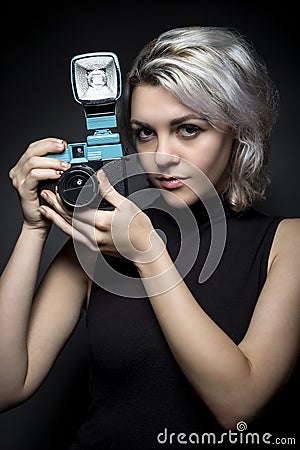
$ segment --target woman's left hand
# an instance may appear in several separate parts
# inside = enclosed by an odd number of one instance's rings
[[[42,191],[42,196],[50,206],[40,206],[39,210],[46,218],[50,220],[65,233],[77,241],[83,244],[93,251],[100,251],[109,255],[118,256],[122,256],[137,263],[147,263],[156,259],[162,252],[165,246],[163,242],[153,227],[150,219],[138,206],[128,199],[120,194],[109,182],[102,169],[96,174],[99,181],[99,189],[101,196],[113,206],[114,210],[107,210],[87,208],[77,208],[74,212],[65,207],[59,196],[48,190]]]

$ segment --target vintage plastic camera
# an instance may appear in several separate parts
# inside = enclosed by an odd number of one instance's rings
[[[117,131],[116,104],[121,94],[121,79],[119,63],[116,54],[109,52],[98,52],[78,55],[71,60],[71,81],[74,99],[83,105],[88,130],[94,130],[94,134],[87,136],[86,142],[80,143],[72,143],[61,153],[47,155],[44,157],[56,158],[69,162],[72,166],[60,176],[59,180],[46,180],[39,183],[39,192],[45,188],[59,194],[64,204],[71,209],[75,207],[95,207],[99,209],[113,209],[112,205],[100,198],[98,182],[96,173],[99,169],[103,168],[110,182],[122,195],[127,196],[128,192],[126,177],[126,168],[123,147],[120,141],[120,136]]]

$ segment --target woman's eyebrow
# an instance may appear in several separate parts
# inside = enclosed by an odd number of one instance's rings
[[[188,120],[194,119],[195,120],[207,121],[204,117],[196,115],[197,114],[189,114],[184,116],[176,118],[172,120],[171,119],[170,125],[173,126],[180,124]],[[131,124],[135,124],[146,128],[151,128],[151,126],[150,125],[146,123],[135,119],[131,119],[130,122]]]
[[[194,119],[203,121],[207,121],[206,120],[204,117],[194,114],[189,114],[172,120],[170,123],[171,126],[177,125],[184,122],[188,120]]]
[[[139,125],[139,126],[147,128],[151,128],[150,125],[149,125],[146,123],[135,119],[131,119],[130,122],[131,125],[136,124],[134,125]]]

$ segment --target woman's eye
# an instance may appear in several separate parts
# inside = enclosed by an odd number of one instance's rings
[[[153,130],[152,130],[149,128],[140,128],[136,130],[135,131],[135,135],[137,139],[142,140],[146,140],[152,137],[154,134]]]
[[[201,132],[201,128],[199,126],[190,124],[186,124],[179,127],[179,131],[178,131],[183,137],[187,137],[187,138],[191,137],[195,137]]]

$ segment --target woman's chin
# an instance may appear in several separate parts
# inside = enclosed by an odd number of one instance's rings
[[[167,204],[171,206],[173,208],[180,209],[185,208],[190,206],[199,200],[199,198],[194,194],[184,195],[180,195],[180,193],[175,190],[169,191],[165,190],[161,190],[161,193],[163,197]]]

